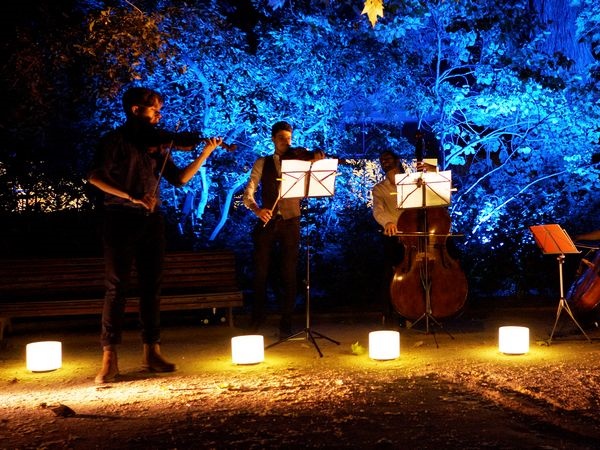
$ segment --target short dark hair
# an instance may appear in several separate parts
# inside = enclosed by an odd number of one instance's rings
[[[394,151],[390,150],[385,150],[380,153],[379,157],[380,161],[384,156],[391,156],[394,160],[398,160],[399,158],[399,157]]]
[[[272,137],[276,136],[277,133],[283,130],[291,132],[293,131],[293,128],[288,122],[284,121],[279,121],[272,126],[272,132],[271,130]]]
[[[131,108],[136,105],[150,107],[157,101],[162,104],[164,101],[162,96],[158,91],[143,87],[134,87],[129,89],[123,94],[122,101],[122,105],[127,116],[131,116]]]

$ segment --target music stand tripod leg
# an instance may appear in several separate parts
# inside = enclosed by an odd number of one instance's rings
[[[279,344],[295,338],[307,332],[307,329],[304,329],[284,338],[280,339],[277,341],[273,343],[266,346],[265,345],[265,349],[267,349]]]
[[[549,346],[551,342],[561,315],[562,311],[562,304],[563,300],[562,297],[559,301],[559,305],[556,312],[556,316],[554,325],[551,333],[548,340],[548,344]]]
[[[267,349],[286,341],[291,340],[300,335],[304,334],[306,340],[310,341],[317,351],[320,357],[324,356],[318,345],[314,336],[313,335],[326,339],[335,344],[340,346],[340,342],[315,331],[312,331],[310,325],[310,243],[308,239],[308,232],[306,232],[307,239],[306,250],[306,304],[305,313],[306,327],[301,331],[279,340],[276,342],[265,347]]]
[[[557,257],[559,269],[559,281],[560,295],[559,304],[557,309],[555,322],[553,327],[552,332],[548,340],[548,345],[550,345],[555,331],[561,315],[562,311],[565,310],[575,324],[588,341],[592,344],[592,341],[583,329],[576,319],[566,300],[564,296],[563,279],[563,273],[562,269],[565,257],[563,253]]]
[[[340,345],[340,342],[333,339],[318,332],[314,331],[310,331],[310,333],[316,335],[316,336],[327,340],[337,345]]]
[[[312,333],[308,328],[306,332],[307,338],[307,339],[311,341],[313,345],[319,354],[320,357],[323,357],[323,355]]]
[[[420,317],[411,324],[409,328],[412,329],[420,321],[424,319],[425,323],[425,328],[424,333],[432,335],[437,348],[439,348],[439,346],[436,335],[435,330],[430,333],[430,329],[429,322],[430,320],[449,336],[452,340],[455,337],[445,329],[440,322],[435,319],[430,313],[423,313]]]
[[[426,311],[417,319],[412,323],[410,327],[411,329],[420,321],[424,319],[425,321],[425,334],[429,334],[430,332],[429,322],[430,320],[441,329],[452,339],[455,337],[447,331],[437,319],[433,316],[431,306],[431,299],[430,295],[431,283],[427,282],[428,283],[423,283],[425,291],[425,303]],[[437,347],[439,347],[435,333],[436,332],[432,332],[433,337]]]
[[[564,308],[573,321],[582,333],[591,344],[592,342],[591,338],[587,335],[581,326],[575,318],[567,302],[565,300],[564,303]]]
[[[548,340],[548,346],[551,342],[561,315],[562,311],[565,310],[575,324],[579,329],[586,339],[591,343],[593,343],[591,339],[585,332],[574,316],[568,304],[564,298],[559,299],[559,305],[557,310],[555,322],[550,336]]]

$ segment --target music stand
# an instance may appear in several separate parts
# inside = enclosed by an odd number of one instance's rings
[[[530,226],[529,228],[533,234],[537,246],[541,249],[543,254],[553,254],[558,255],[557,258],[559,270],[559,276],[560,296],[554,326],[547,342],[549,346],[552,339],[563,309],[568,314],[575,324],[590,343],[592,342],[575,318],[564,296],[563,281],[563,268],[565,254],[576,254],[580,253],[565,230],[561,228],[559,224],[547,224],[545,225],[538,225]]]
[[[434,207],[439,206],[441,207],[450,205],[451,182],[451,171],[441,171],[439,172],[419,172],[396,174],[395,179],[397,190],[397,207],[400,209]]]
[[[427,230],[427,209],[433,207],[442,207],[450,205],[451,181],[451,171],[442,171],[440,172],[419,172],[396,174],[395,179],[397,191],[397,207],[401,209],[418,208],[423,210],[424,230]],[[424,247],[424,262],[421,273],[421,279],[425,296],[425,312],[410,325],[412,329],[420,320],[425,320],[425,331],[428,335],[430,321],[442,329],[453,339],[452,335],[442,327],[441,323],[432,315],[431,290],[432,281],[429,274],[427,250],[427,243]],[[405,233],[399,232],[398,235],[411,236],[428,239],[441,235],[425,231],[423,232]],[[449,236],[445,234],[441,236]]]
[[[280,198],[328,197],[334,195],[335,179],[338,163],[338,159],[324,159],[313,162],[298,160],[281,160],[281,173]],[[306,321],[304,329],[265,347],[267,349],[283,342],[291,340],[301,335],[311,342],[321,357],[324,357],[314,337],[316,336],[325,339],[339,346],[340,342],[311,329],[310,320],[310,247],[307,234],[306,257]]]

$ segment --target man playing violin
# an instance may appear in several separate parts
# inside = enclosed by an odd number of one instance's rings
[[[105,298],[102,316],[100,341],[103,349],[102,367],[95,379],[96,384],[114,381],[118,375],[117,346],[122,340],[122,324],[124,315],[127,289],[130,280],[132,265],[136,265],[140,290],[140,311],[141,337],[143,345],[143,367],[147,370],[157,372],[171,372],[176,370],[176,365],[164,359],[160,351],[160,289],[165,248],[165,233],[163,217],[159,210],[160,199],[159,190],[160,181],[163,177],[173,185],[180,186],[188,182],[211,154],[223,141],[219,138],[206,139],[202,152],[185,167],[178,168],[171,157],[170,149],[192,150],[202,139],[195,133],[188,132],[172,133],[156,127],[160,120],[163,101],[161,94],[148,88],[134,87],[125,92],[122,99],[126,120],[124,124],[104,135],[100,141],[88,179],[89,183],[101,191],[103,198],[103,244],[105,264]]]
[[[258,158],[252,168],[249,181],[245,189],[243,199],[245,206],[253,212],[259,220],[253,230],[254,253],[253,260],[255,273],[253,282],[254,298],[251,328],[255,331],[261,327],[266,317],[267,286],[273,250],[278,250],[281,288],[276,292],[280,293],[281,315],[279,327],[280,338],[284,338],[292,334],[292,316],[295,305],[297,292],[297,263],[299,254],[300,232],[300,198],[280,198],[281,159],[299,159],[307,161],[315,161],[325,158],[324,154],[321,150],[312,151],[302,148],[291,147],[293,129],[289,123],[281,121],[272,125],[271,136],[274,147],[274,155]],[[257,194],[260,189],[260,196],[257,200]]]

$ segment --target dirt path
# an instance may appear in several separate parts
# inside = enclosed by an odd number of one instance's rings
[[[372,317],[321,317],[312,321],[317,330],[341,342],[339,346],[323,340],[317,341],[324,355],[321,359],[310,342],[304,339],[282,343],[267,350],[265,362],[254,366],[235,366],[230,361],[229,338],[245,331],[219,326],[204,328],[170,324],[163,331],[164,351],[181,366],[175,375],[154,375],[138,371],[137,332],[128,330],[120,356],[121,382],[99,387],[91,382],[100,362],[95,333],[79,330],[64,332],[65,323],[57,323],[43,330],[15,329],[7,348],[0,350],[0,448],[77,448],[328,448],[527,448],[588,449],[600,447],[600,419],[596,418],[600,406],[599,333],[591,329],[592,344],[567,331],[549,346],[542,344],[553,321],[553,311],[520,309],[468,317],[444,324],[454,339],[444,332],[426,335],[414,330],[401,330],[401,357],[393,361],[372,361],[367,354],[354,355],[350,347],[357,342],[366,348],[373,325]],[[39,375],[26,372],[23,361],[23,347],[29,341],[42,338],[63,340],[63,369]],[[532,340],[529,354],[521,356],[504,356],[497,351],[497,325],[505,323],[530,325]],[[273,342],[272,329],[266,329],[266,342]]]

